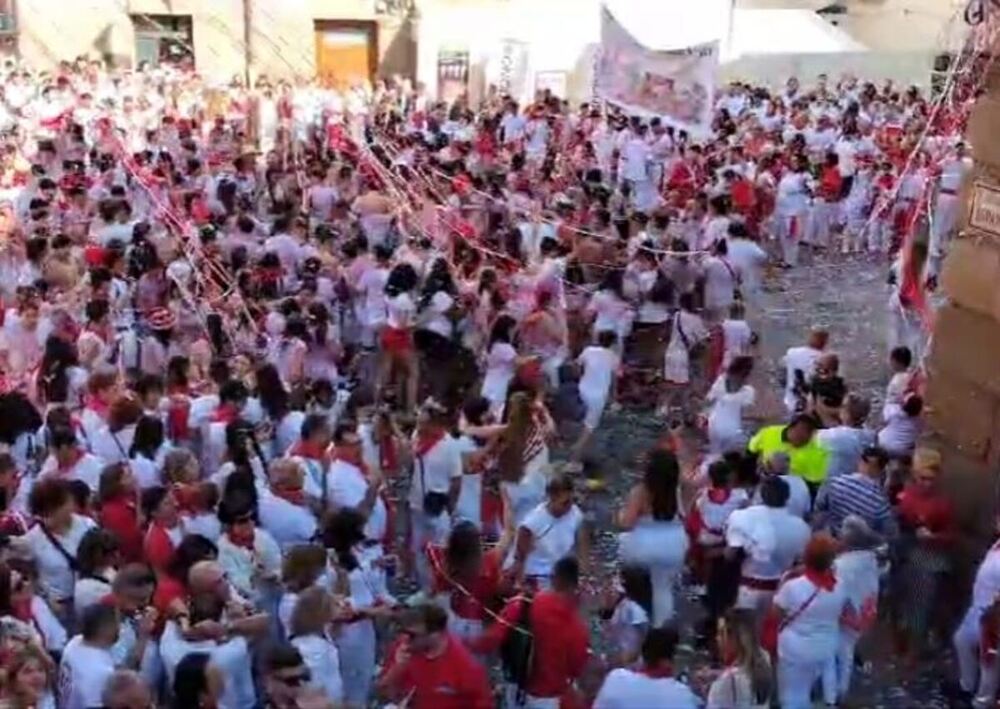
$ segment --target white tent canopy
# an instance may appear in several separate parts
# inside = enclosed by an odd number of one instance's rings
[[[737,9],[733,16],[733,25],[731,41],[723,54],[724,61],[749,56],[784,54],[821,54],[866,51],[866,47],[810,10],[782,9]]]

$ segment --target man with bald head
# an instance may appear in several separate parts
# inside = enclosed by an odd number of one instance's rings
[[[310,542],[315,538],[318,530],[317,518],[311,508],[303,487],[304,483],[304,473],[299,463],[293,459],[283,458],[271,462],[269,469],[269,488],[260,495],[259,504],[260,525],[271,534],[281,547],[283,551],[295,545]]]

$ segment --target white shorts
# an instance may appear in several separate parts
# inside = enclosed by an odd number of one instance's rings
[[[596,430],[598,426],[607,403],[607,396],[593,397],[593,398],[581,395],[581,397],[586,409],[583,425],[590,431]]]

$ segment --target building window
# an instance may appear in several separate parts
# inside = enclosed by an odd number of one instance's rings
[[[145,64],[154,67],[163,64],[178,66],[194,66],[192,19],[189,15],[132,15],[132,21],[135,34],[135,65]]]
[[[16,22],[16,17],[14,5],[15,0],[0,0],[0,34],[13,33],[17,31]]]

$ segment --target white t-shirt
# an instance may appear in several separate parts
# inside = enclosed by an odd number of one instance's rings
[[[385,287],[389,273],[388,269],[382,268],[370,268],[363,273],[357,286],[357,290],[361,293],[364,303],[364,312],[365,324],[371,327],[375,327],[385,322],[387,317]]]
[[[450,339],[453,331],[453,323],[446,315],[451,309],[455,301],[447,292],[442,290],[434,293],[428,305],[424,328]]]
[[[462,472],[461,447],[458,440],[446,434],[418,460],[414,460],[414,467],[410,498],[411,509],[422,509],[426,483],[426,492],[448,493],[452,479],[461,478]]]
[[[583,373],[578,385],[581,396],[584,400],[608,399],[612,384],[620,366],[620,361],[618,356],[613,350],[598,346],[587,346],[578,358],[578,362],[583,368]]]
[[[252,665],[246,639],[238,636],[232,638],[225,642],[219,643],[210,640],[191,642],[182,637],[175,622],[169,621],[166,626],[160,641],[160,652],[169,681],[172,685],[177,666],[184,657],[193,652],[204,652],[210,655],[212,664],[218,667],[225,677],[225,687],[219,702],[219,709],[253,709],[257,700],[251,670]]]
[[[801,369],[807,383],[814,374],[817,360],[822,355],[822,351],[808,346],[790,347],[784,356],[782,361],[786,370],[785,404],[791,411],[794,407],[795,403],[794,389],[795,383],[795,371]]]
[[[315,535],[317,530],[317,521],[315,516],[308,508],[294,504],[282,498],[276,496],[268,490],[259,496],[259,513],[261,526],[268,531],[283,550],[295,545],[310,542]]]
[[[309,686],[322,689],[327,697],[336,704],[343,702],[343,685],[340,672],[340,659],[336,645],[328,639],[317,635],[292,638],[291,642],[299,651],[311,674]]]
[[[572,553],[576,546],[577,533],[583,521],[583,515],[580,509],[575,505],[563,516],[556,518],[548,510],[547,503],[543,502],[530,512],[520,526],[529,530],[533,536],[532,548],[525,560],[524,570],[526,576],[550,577],[556,562]]]
[[[114,660],[109,649],[94,647],[85,643],[82,636],[76,635],[68,642],[62,654],[59,675],[59,695],[61,709],[89,709],[103,705],[103,693],[105,684],[108,678],[115,670]]]
[[[47,537],[40,525],[35,525],[22,538],[24,544],[30,552],[38,570],[40,587],[44,595],[51,599],[62,601],[73,599],[74,585],[74,574],[65,556]],[[89,518],[74,514],[70,527],[63,535],[53,535],[69,555],[75,558],[80,542],[87,531],[96,526],[95,522]]]
[[[672,678],[656,678],[628,669],[620,668],[612,671],[605,680],[593,704],[593,709],[674,709],[698,709],[700,702],[691,690],[684,684]]]
[[[362,471],[355,466],[342,460],[336,460],[331,465],[327,474],[327,491],[329,503],[336,508],[356,508],[363,500],[369,489],[369,483]],[[365,525],[365,534],[367,539],[378,541],[384,537],[387,523],[387,509],[381,497],[377,497]]]
[[[743,564],[743,576],[758,579],[779,579],[802,553],[811,535],[811,529],[802,519],[790,513],[783,508],[777,509],[761,505],[754,505],[744,509],[734,511],[730,514],[726,531],[727,546],[745,549],[748,555]]]
[[[100,476],[105,464],[103,460],[90,453],[85,453],[71,469],[65,472],[60,472],[55,458],[50,455],[44,462],[39,472],[40,476],[52,475],[70,480],[80,480],[86,484],[92,493],[97,493]]]
[[[779,657],[800,661],[817,661],[834,656],[839,638],[841,616],[848,599],[838,583],[832,591],[821,590],[817,593],[817,586],[803,576],[788,581],[779,588],[773,600],[774,604],[783,610],[787,617],[795,613],[794,619],[785,623],[778,639],[778,649]]]
[[[404,329],[410,327],[413,323],[416,306],[412,298],[409,293],[400,293],[387,301],[387,320],[388,326],[397,329]]]

